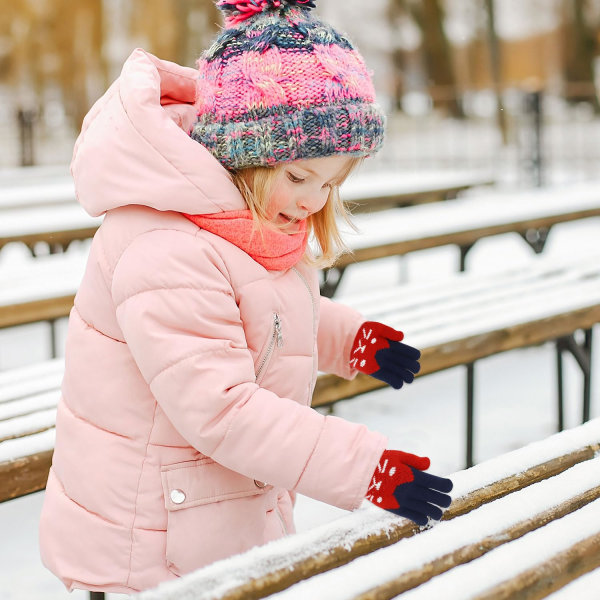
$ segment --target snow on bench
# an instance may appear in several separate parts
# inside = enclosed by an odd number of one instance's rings
[[[575,345],[573,334],[578,329],[589,331],[594,324],[600,321],[600,253],[582,253],[566,257],[542,256],[531,260],[525,266],[501,273],[488,274],[462,273],[440,282],[425,284],[409,284],[347,297],[341,299],[364,313],[368,318],[385,322],[405,332],[407,341],[422,350],[422,375],[464,364],[507,350],[524,347],[548,341],[568,339]],[[53,363],[55,368],[50,375],[4,373],[5,380],[0,379],[0,402],[14,402],[13,416],[20,412],[16,407],[43,401],[44,391],[55,391],[59,363]],[[352,397],[383,386],[378,380],[361,374],[351,382],[332,375],[320,374],[312,405],[318,407]],[[28,448],[26,438],[50,440],[50,434],[22,436],[20,427],[39,427],[37,419],[27,407],[28,416],[25,420],[13,421],[4,428],[6,437],[11,427],[17,431],[13,439],[0,442],[0,473],[2,468],[2,447],[9,447],[9,453],[14,460],[18,448]],[[584,374],[584,421],[589,417],[591,372]],[[467,465],[472,463],[473,435],[473,418],[467,424]],[[591,332],[589,348],[577,346],[579,355],[591,352]],[[44,473],[39,471],[38,490],[46,483]],[[65,290],[58,284],[59,276],[53,276],[63,299]],[[25,466],[32,460],[29,455],[21,454]],[[52,415],[47,412],[40,419],[45,423]],[[473,396],[468,399],[471,415],[473,411]],[[48,378],[50,389],[44,389],[44,378]],[[22,392],[21,385],[30,387],[26,394]],[[77,265],[81,257],[69,257]],[[73,294],[77,284],[73,280],[71,290]],[[2,317],[2,304],[0,295],[0,324]],[[57,256],[63,260],[70,254]]]
[[[354,211],[360,212],[366,210],[372,211],[392,206],[403,206],[443,200],[450,197],[454,197],[457,193],[474,187],[485,186],[494,183],[494,175],[488,171],[478,170],[438,170],[434,171],[389,172],[391,171],[359,173],[353,175],[340,187],[340,196],[342,200],[350,205]]]
[[[354,307],[372,320],[384,322],[404,332],[406,341],[422,350],[422,375],[466,363],[507,350],[537,344],[570,335],[578,329],[588,329],[600,321],[600,252],[573,254],[567,257],[543,256],[532,259],[524,266],[490,274],[461,273],[447,279],[430,283],[407,284],[341,297],[339,301]],[[360,374],[352,382],[330,375],[319,377],[313,406],[319,406],[384,386],[378,380]]]
[[[451,475],[455,484],[452,504],[441,521],[424,528],[375,508],[367,502],[358,510],[317,528],[282,539],[219,562],[135,596],[138,600],[233,600],[270,598],[283,600],[321,598],[332,600],[400,598],[476,598],[542,597],[567,585],[573,585],[579,577],[598,580],[600,536],[600,418]]]
[[[75,294],[81,281],[88,256],[83,252],[66,252],[68,253],[43,256],[23,262],[3,264],[0,268],[0,281],[7,283],[0,286],[0,327],[14,326],[37,321],[50,320],[68,315],[72,307]]]
[[[368,214],[357,214],[352,220],[358,228],[358,232],[345,232],[344,239],[354,254],[340,257],[337,266],[341,267],[352,263],[450,244],[463,245],[471,244],[481,238],[511,232],[525,234],[530,229],[548,228],[556,224],[600,215],[600,180],[517,192],[500,192],[472,195],[445,203],[394,209]]]
[[[444,199],[466,189],[492,184],[495,178],[490,172],[478,170],[438,170],[434,171],[390,172],[367,172],[354,175],[345,182],[341,190],[342,198],[359,209],[396,205],[403,205]],[[8,208],[20,208],[53,204],[75,203],[75,186],[66,166],[64,167],[47,167],[8,169],[0,172],[0,210]]]
[[[55,436],[56,406],[60,397],[60,390],[64,368],[64,359],[56,359],[49,361],[0,372],[0,501],[11,499],[44,488],[52,458]]]
[[[53,247],[58,246],[64,250],[73,240],[82,240],[92,238],[102,221],[102,217],[92,217],[86,213],[82,207],[75,203],[64,203],[62,204],[52,204],[19,208],[8,208],[0,211],[0,249],[9,243],[16,242],[24,243],[33,251],[34,245],[39,242],[45,242]]]

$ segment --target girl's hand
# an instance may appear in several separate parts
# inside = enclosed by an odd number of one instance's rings
[[[442,508],[447,508],[451,502],[451,497],[447,494],[453,489],[452,480],[422,472],[431,466],[429,458],[394,450],[385,450],[373,475],[366,498],[375,505],[395,514],[409,519],[422,526],[427,524],[429,518],[439,520],[442,516],[443,512]]]
[[[351,352],[350,365],[360,371],[384,382],[396,389],[401,388],[404,383],[411,383],[414,379],[414,375],[420,371],[419,359],[421,354],[416,348],[402,343],[403,333],[381,323],[368,321],[361,325],[354,340]]]

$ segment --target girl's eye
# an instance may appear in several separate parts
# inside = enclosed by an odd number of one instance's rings
[[[288,172],[288,178],[291,182],[296,183],[301,183],[305,180],[302,178],[298,177],[292,173],[290,172]]]

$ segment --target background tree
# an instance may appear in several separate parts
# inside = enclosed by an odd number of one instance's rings
[[[594,62],[598,49],[597,28],[592,25],[588,16],[590,5],[586,0],[563,0],[563,50],[564,70],[565,94],[567,99],[572,102],[588,101],[592,103],[596,113],[600,112],[600,108],[594,86]]]
[[[435,107],[444,109],[454,116],[459,117],[464,116],[459,100],[459,92],[456,80],[452,56],[452,48],[444,29],[444,12],[441,0],[390,0],[390,12],[392,23],[400,17],[409,14],[421,32],[421,41],[420,50],[422,67],[426,76],[428,90],[432,98]],[[397,52],[394,58],[394,63],[401,67],[403,62],[402,54]]]

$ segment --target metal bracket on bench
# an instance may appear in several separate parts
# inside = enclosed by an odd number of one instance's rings
[[[324,279],[320,286],[320,291],[322,296],[330,298],[333,297],[341,281],[346,268],[345,266],[343,267],[333,267],[322,270]]]
[[[583,397],[582,422],[586,423],[590,418],[591,390],[591,362],[592,340],[592,330],[587,328],[584,332],[584,339],[582,344],[578,343],[573,334],[556,339],[557,374],[558,378],[558,430],[562,431],[564,427],[564,386],[562,353],[566,351],[570,352],[575,359],[581,370],[583,375]]]
[[[460,272],[464,272],[465,270],[465,266],[466,256],[471,249],[473,248],[474,244],[475,243],[469,243],[471,244],[467,244],[459,246],[460,256]]]
[[[520,233],[521,236],[534,251],[536,254],[540,254],[544,249],[550,229],[550,227],[542,227],[538,228],[532,228]]]

